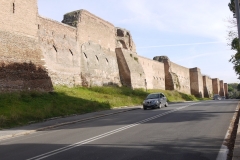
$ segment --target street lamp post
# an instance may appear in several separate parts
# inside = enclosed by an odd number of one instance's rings
[[[240,39],[240,18],[239,20],[240,16],[239,4],[239,0],[235,0],[235,16],[237,19],[238,35],[239,39]],[[240,40],[239,41],[240,44]]]

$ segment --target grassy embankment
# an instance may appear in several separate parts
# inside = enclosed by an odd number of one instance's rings
[[[145,97],[150,93],[157,92],[163,92],[167,97],[169,102],[184,101],[195,101],[200,100],[193,96],[181,93],[175,91],[153,90],[149,90],[147,93],[143,90],[132,90],[128,88],[108,87],[78,88],[55,87],[55,92],[51,93],[39,93],[33,92],[29,93],[25,92],[17,93],[4,93],[0,94],[0,129],[23,125],[27,124],[32,121],[41,121],[48,118],[60,116],[64,116],[74,114],[80,114],[97,111],[109,109],[116,107],[123,106],[129,106],[140,105]]]

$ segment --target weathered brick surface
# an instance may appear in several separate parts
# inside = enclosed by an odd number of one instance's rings
[[[220,96],[220,83],[218,78],[214,78],[216,79],[212,79],[213,93],[215,94],[219,94]]]
[[[6,31],[17,34],[24,34],[24,35],[37,37],[37,26],[36,22],[37,18],[37,11],[38,13],[37,6],[37,0],[0,0],[0,7],[1,5],[0,14],[0,30],[2,31]]]
[[[145,81],[146,77],[143,69],[138,59],[138,55],[134,52],[121,48],[117,48],[116,51],[119,69],[119,72],[122,84],[129,87],[133,88],[145,88]]]
[[[199,68],[191,68],[190,71],[190,80],[191,90],[191,94],[197,96],[195,97],[200,97],[200,98],[204,97],[203,86],[203,81],[201,71]]]
[[[8,32],[4,32],[0,31],[0,35],[1,39],[0,42],[0,58],[1,56],[0,63],[1,64],[0,71],[0,85],[1,91],[29,90],[48,91],[52,91],[52,83],[50,78],[44,66],[44,61],[41,60],[42,56],[42,53],[38,44],[38,41],[34,38],[28,37],[21,35],[16,34],[12,34]]]
[[[93,43],[95,42],[89,42],[82,45],[82,49],[81,58],[82,59],[81,63],[81,67],[82,73],[81,75],[83,80],[82,83],[83,86],[97,86],[114,85],[121,86],[120,78],[119,74],[119,70],[117,62],[116,54],[111,51],[105,50],[98,44]]]
[[[77,22],[76,20],[78,17],[78,24],[76,25],[78,29],[77,30],[78,40],[80,44],[83,44],[88,42],[91,41],[95,43],[100,44],[104,49],[108,49],[114,52],[116,47],[116,42],[115,26],[112,24],[104,20],[85,10],[79,10],[64,15],[64,19],[62,22],[69,24],[74,24]]]
[[[141,64],[145,74],[146,78],[147,85],[147,89],[160,89],[165,90],[165,76],[164,67],[164,63],[155,61],[141,56],[138,56],[138,59],[140,63]]]
[[[226,99],[227,98],[229,97],[228,92],[228,84],[226,83],[224,83],[224,87]]]
[[[38,22],[39,28],[38,26],[39,41],[44,57],[48,71],[54,85],[61,85],[74,86],[81,85],[81,75],[80,56],[81,58],[80,49],[78,46],[76,31],[76,28],[60,23],[56,21],[41,17],[39,17]]]
[[[219,80],[220,86],[220,90],[219,93],[220,91],[220,96],[225,96],[224,82],[221,80],[220,82]]]
[[[0,89],[3,91],[28,90],[51,91],[53,85],[82,86],[94,86],[115,85],[119,86],[124,85],[133,88],[164,89],[173,90],[177,90],[184,93],[200,96],[204,91],[204,95],[209,97],[213,89],[215,94],[225,93],[227,95],[226,87],[219,84],[219,80],[212,80],[211,85],[209,79],[205,78],[201,79],[201,73],[199,69],[189,69],[172,62],[168,58],[158,57],[154,61],[137,55],[135,45],[130,32],[125,29],[119,28],[108,22],[84,10],[79,10],[65,14],[62,23],[47,18],[39,17],[37,7],[37,0],[0,0],[0,66]]]
[[[211,98],[213,95],[213,86],[212,79],[211,78],[207,76],[203,76],[203,81],[204,95],[205,98]]]
[[[167,90],[176,90],[184,93],[191,94],[190,81],[190,76],[189,69],[185,67],[179,65],[170,61],[168,57],[164,56],[156,56],[158,57],[154,57],[154,60],[165,63],[164,64],[165,74],[165,86]]]

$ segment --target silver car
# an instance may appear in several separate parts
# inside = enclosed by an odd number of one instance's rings
[[[154,94],[149,94],[143,102],[143,109],[145,110],[149,108],[153,109],[154,108],[162,108],[163,106],[167,107],[168,105],[166,96],[162,93],[152,93]]]

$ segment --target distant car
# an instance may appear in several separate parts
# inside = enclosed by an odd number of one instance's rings
[[[213,96],[213,100],[221,100],[222,98],[220,95],[216,94]]]
[[[227,98],[224,96],[222,96],[221,99],[224,100]]]
[[[153,109],[154,108],[162,108],[163,106],[167,107],[168,105],[166,96],[162,93],[152,93],[154,94],[149,94],[143,102],[143,109],[145,110],[149,108]]]

